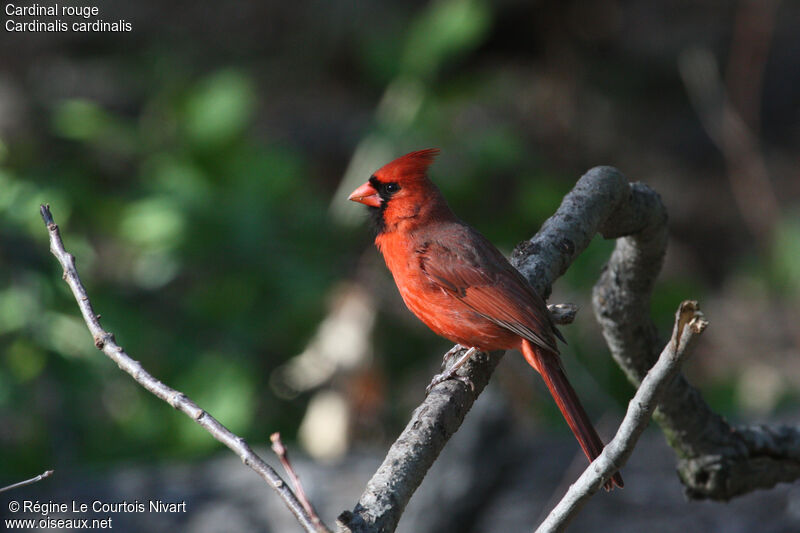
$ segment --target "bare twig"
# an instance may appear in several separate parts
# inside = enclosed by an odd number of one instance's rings
[[[306,511],[320,532],[328,531],[322,522],[310,501],[307,497],[299,478],[292,466],[289,460],[287,451],[281,440],[280,433],[276,432],[270,435],[270,440],[272,444],[272,449],[279,459],[291,481],[298,498]]]
[[[682,362],[687,355],[691,341],[706,328],[707,324],[695,301],[685,301],[680,306],[676,313],[672,337],[663,350],[658,360],[643,380],[635,395],[629,403],[627,412],[615,436],[598,456],[569,489],[566,494],[537,529],[537,533],[562,532],[592,495],[596,493],[613,474],[626,463],[640,436],[648,424],[653,412],[663,396],[670,382],[678,373]]]
[[[54,470],[48,470],[43,473],[26,480],[16,483],[0,488],[0,493],[10,490],[33,484],[51,476],[54,472]]]
[[[206,430],[217,440],[229,448],[241,458],[243,462],[265,480],[278,494],[306,531],[310,533],[318,533],[318,528],[287,484],[275,471],[254,452],[243,438],[234,434],[212,416],[182,393],[169,387],[148,373],[139,362],[134,360],[116,343],[113,334],[103,329],[99,322],[99,315],[95,314],[88,296],[75,267],[75,258],[65,250],[58,226],[54,222],[49,205],[41,205],[40,212],[50,235],[50,249],[63,268],[63,277],[69,286],[77,302],[86,324],[94,339],[94,345],[111,359],[143,387],[178,410],[184,413]]]

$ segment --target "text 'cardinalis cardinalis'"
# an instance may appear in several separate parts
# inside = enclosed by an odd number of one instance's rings
[[[367,205],[377,230],[376,244],[383,256],[407,307],[434,332],[465,347],[473,347],[481,351],[518,349],[531,366],[539,372],[587,457],[592,460],[600,454],[603,444],[563,371],[556,342],[557,331],[542,299],[524,278],[486,238],[454,215],[439,190],[428,178],[427,170],[439,150],[429,149],[410,153],[383,166],[350,195],[349,199]],[[623,486],[623,479],[616,472],[606,487]]]

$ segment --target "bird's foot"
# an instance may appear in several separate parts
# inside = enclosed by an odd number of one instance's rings
[[[461,350],[467,348],[459,344],[455,344],[449,351],[445,353],[442,359],[441,370],[443,374],[447,365],[448,360],[454,355]]]
[[[452,379],[460,381],[469,386],[472,391],[474,391],[474,385],[468,376],[459,376],[456,374],[457,370],[467,362],[473,354],[477,353],[477,349],[473,347],[468,350],[450,367],[446,370],[434,376],[431,382],[426,388],[426,395],[429,394],[434,387],[443,382]],[[463,347],[459,345],[457,345],[446,354],[445,359],[447,359],[450,355]]]
[[[456,373],[444,372],[439,374],[435,375],[431,382],[426,388],[426,395],[430,394],[431,390],[436,386],[441,383],[450,380],[454,380],[459,381],[470,387],[471,390],[474,391],[474,385],[469,377],[456,375]]]

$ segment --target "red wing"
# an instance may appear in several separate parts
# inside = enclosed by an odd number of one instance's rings
[[[560,335],[553,325],[543,300],[522,276],[489,241],[470,227],[459,224],[446,229],[447,239],[428,240],[418,251],[421,268],[428,278],[446,292],[489,320],[552,352],[559,353],[554,336]]]

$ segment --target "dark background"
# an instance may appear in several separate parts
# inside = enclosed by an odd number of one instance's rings
[[[48,202],[106,329],[155,376],[187,394],[234,431],[259,444],[276,430],[301,454],[298,427],[307,420],[306,449],[328,465],[359,451],[381,452],[406,421],[447,346],[405,311],[370,239],[362,207],[345,201],[347,194],[384,163],[415,148],[442,148],[431,174],[457,212],[506,252],[533,233],[584,171],[606,163],[658,190],[669,211],[671,239],[666,264],[653,300],[652,315],[666,336],[679,301],[697,298],[712,325],[684,370],[714,408],[737,422],[796,419],[800,373],[800,39],[800,4],[775,1],[512,1],[444,0],[432,3],[383,1],[366,4],[343,2],[99,2],[101,20],[131,22],[130,33],[0,33],[0,486],[54,467],[59,477],[104,476],[123,465],[168,465],[226,452],[202,430],[144,391],[94,348],[49,248],[37,205]],[[583,306],[575,325],[564,328],[566,370],[604,435],[610,434],[633,390],[610,359],[592,315],[589,294],[613,243],[597,239],[555,287],[551,302],[570,301]],[[545,439],[569,434],[535,373],[511,353],[494,378],[514,423]]]

